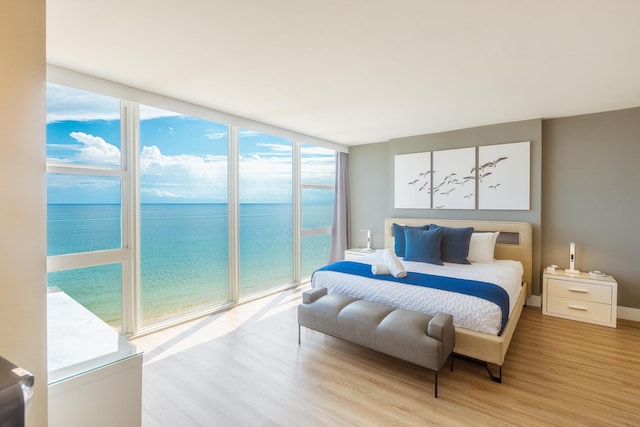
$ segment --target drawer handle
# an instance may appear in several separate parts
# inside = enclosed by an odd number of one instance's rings
[[[587,290],[576,288],[569,288],[570,293],[571,292],[580,293],[586,294],[590,292]]]
[[[587,311],[589,310],[585,307],[573,305],[572,306],[571,304],[567,306],[571,309],[583,311]]]

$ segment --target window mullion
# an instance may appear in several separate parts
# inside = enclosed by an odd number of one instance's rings
[[[228,285],[229,295],[228,297],[231,302],[238,302],[240,293],[239,253],[239,171],[238,128],[234,126],[228,126],[227,154],[228,192],[228,198],[227,202],[228,210]]]
[[[292,224],[293,230],[292,234],[293,242],[293,282],[298,284],[301,280],[301,229],[302,225],[301,214],[301,150],[300,143],[294,140],[292,143],[292,160],[293,166],[292,181],[292,203],[293,219]]]
[[[334,190],[334,186],[333,185],[315,184],[302,183],[300,188],[307,189],[312,189],[329,190],[333,191]]]
[[[121,116],[121,127],[122,165],[124,172],[122,187],[122,247],[128,249],[129,257],[122,265],[122,294],[123,334],[135,334],[140,327],[142,318],[140,297],[141,293],[140,266],[140,251],[139,214],[140,210],[139,185],[139,105],[128,101],[122,101]]]
[[[124,173],[124,168],[110,168],[96,167],[84,165],[72,164],[47,163],[46,168],[46,172],[50,174],[84,175],[103,176],[122,177]]]
[[[301,237],[307,237],[323,235],[331,234],[332,230],[332,226],[326,226],[322,227],[306,228],[301,230]]]

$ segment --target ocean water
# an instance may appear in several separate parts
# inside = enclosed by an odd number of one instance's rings
[[[143,323],[148,324],[158,320],[213,304],[222,304],[228,300],[228,224],[226,204],[148,204],[141,206],[141,257],[140,261]],[[292,206],[287,204],[241,204],[239,212],[240,293],[241,297],[291,283],[293,274],[292,221]],[[121,247],[120,205],[60,205],[48,205],[48,255],[56,255],[116,249]],[[122,265],[114,264],[48,273],[48,285],[60,288],[108,323],[120,327],[122,318],[121,297]],[[301,244],[302,277],[307,277],[317,268],[327,263],[331,236],[323,235],[303,238]],[[332,204],[318,204],[304,207],[303,227],[308,228],[328,225],[331,221]]]

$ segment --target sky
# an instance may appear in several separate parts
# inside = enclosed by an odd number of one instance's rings
[[[140,187],[142,203],[227,203],[227,125],[140,105]],[[120,100],[59,85],[47,83],[47,161],[51,164],[76,164],[107,168],[121,168],[120,118]],[[246,129],[239,129],[239,194],[241,203],[291,203],[292,145],[290,140]],[[48,174],[48,203],[119,203],[121,187],[119,178],[86,175]],[[302,183],[333,184],[335,169],[334,151],[305,144],[301,144]],[[330,191],[303,190],[303,202],[330,202],[332,195]]]

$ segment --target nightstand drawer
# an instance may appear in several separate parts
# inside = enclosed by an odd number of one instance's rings
[[[355,249],[348,249],[345,251],[344,258],[345,260],[350,261],[361,262],[363,257],[370,256],[376,252],[375,250],[371,250],[354,248]]]
[[[547,289],[549,297],[559,297],[605,304],[612,304],[612,287],[610,286],[591,283],[571,281],[553,278],[548,278]]]
[[[548,296],[546,309],[549,314],[554,314],[570,318],[582,319],[605,324],[612,322],[612,312],[611,305],[576,299],[571,299],[552,296]]]

